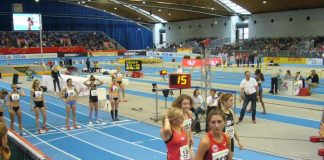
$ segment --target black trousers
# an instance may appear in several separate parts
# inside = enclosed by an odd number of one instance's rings
[[[209,112],[213,110],[214,109],[216,109],[216,106],[207,106],[206,117],[206,121],[205,125],[206,123],[205,127],[205,131],[208,132],[209,130],[208,120],[208,116]]]
[[[256,104],[257,96],[256,92],[254,93],[249,95],[245,94],[244,102],[242,108],[240,112],[240,116],[239,120],[242,121],[244,117],[245,112],[248,104],[250,103],[248,102],[251,102],[252,116],[252,120],[255,120],[256,118]]]
[[[271,88],[270,93],[276,93],[277,95],[278,91],[278,78],[276,77],[274,78],[273,76],[271,79]]]
[[[60,84],[59,79],[53,79],[54,89],[55,93],[56,91],[56,83],[58,87],[60,92],[61,92]]]

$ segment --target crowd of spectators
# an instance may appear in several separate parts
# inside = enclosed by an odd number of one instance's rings
[[[84,47],[88,50],[109,50],[124,49],[119,44],[102,32],[68,32],[42,31],[42,47],[61,47],[80,46]],[[0,48],[25,48],[40,47],[40,39],[39,32],[0,32]]]
[[[292,37],[270,38],[253,38],[245,40],[230,44],[227,42],[222,45],[218,45],[221,46],[220,50],[244,50],[246,51],[251,50],[274,51],[305,51],[309,53],[320,52],[324,52],[324,36],[315,36],[311,37]],[[202,41],[207,38],[195,38],[193,39],[189,39],[177,44],[178,43],[167,44],[167,48],[162,48],[161,51],[165,51],[176,50],[176,48],[183,47],[195,48]],[[217,38],[209,38],[213,42]]]

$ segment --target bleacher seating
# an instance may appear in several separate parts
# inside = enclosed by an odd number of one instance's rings
[[[115,50],[124,49],[123,47],[111,38],[102,32],[79,32],[73,31],[75,32],[68,31],[64,32],[50,31],[43,31],[42,33],[43,47],[61,47],[80,46],[84,47],[88,50],[93,50],[91,51],[100,50]],[[0,48],[32,48],[40,46],[40,39],[39,32],[0,32]]]

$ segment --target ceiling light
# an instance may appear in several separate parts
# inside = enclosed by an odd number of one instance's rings
[[[214,7],[213,7],[210,9],[214,10]]]
[[[114,9],[115,10],[117,10],[116,6]]]
[[[86,1],[82,1],[83,5],[85,2]]]
[[[88,0],[89,3],[91,0]]]
[[[80,2],[77,3],[80,4]]]
[[[170,16],[171,14],[172,13],[167,14]]]
[[[35,2],[39,2],[39,0],[35,0]]]
[[[106,10],[103,11],[106,12]]]
[[[144,1],[141,3],[146,4],[146,2]]]
[[[159,9],[157,10],[160,12],[163,10]]]
[[[215,21],[214,20],[214,24],[217,24],[219,22]]]
[[[137,19],[141,20],[141,17],[140,17]]]
[[[261,2],[264,4],[265,4],[268,2],[266,1]]]

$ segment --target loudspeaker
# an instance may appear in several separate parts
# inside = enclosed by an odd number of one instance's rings
[[[18,78],[19,76],[16,72],[13,76],[13,80],[12,84],[18,84]]]

